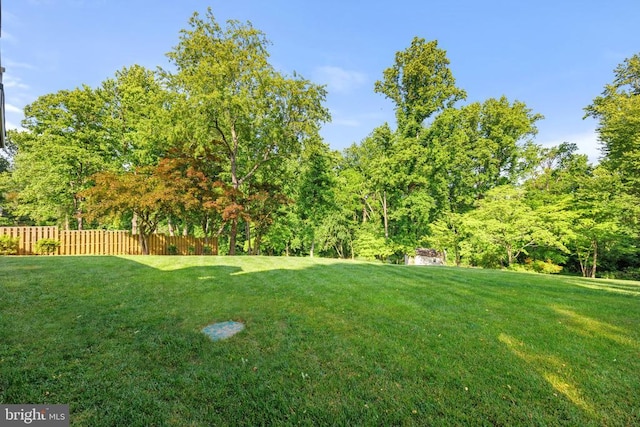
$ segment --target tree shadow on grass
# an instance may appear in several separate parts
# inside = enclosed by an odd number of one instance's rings
[[[63,258],[43,257],[0,265],[0,271],[29,271],[3,288],[1,329],[0,400],[4,402],[72,402],[72,413],[92,425],[168,424],[168,419],[187,420],[196,424],[348,423],[418,424],[422,421],[454,423],[551,424],[560,420],[567,424],[611,424],[598,408],[606,407],[614,418],[635,405],[637,398],[626,395],[625,387],[638,385],[610,367],[600,380],[609,382],[609,394],[592,395],[599,385],[584,379],[586,369],[604,368],[600,361],[589,364],[588,357],[576,357],[575,348],[582,345],[594,359],[608,355],[590,337],[578,337],[555,320],[569,312],[574,319],[583,319],[595,291],[580,289],[581,294],[532,276],[518,284],[522,276],[445,268],[423,269],[356,263],[300,260],[287,262],[265,258],[213,258],[166,257],[162,258],[76,257]],[[247,329],[230,339],[213,343],[199,331],[207,324],[227,320],[242,321]],[[574,376],[557,375],[562,363],[569,364]],[[630,349],[623,341],[612,343],[623,352]],[[629,369],[639,368],[632,359],[625,359]],[[603,398],[620,403],[603,404]],[[619,337],[629,332],[616,329]]]

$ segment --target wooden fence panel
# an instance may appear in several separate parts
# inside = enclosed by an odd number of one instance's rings
[[[132,235],[129,231],[97,230],[60,230],[56,227],[0,227],[0,235],[6,235],[19,238],[19,246],[18,255],[32,255],[37,254],[35,247],[37,241],[43,238],[59,240],[61,244],[55,254],[60,255],[140,255],[142,252],[137,235]],[[168,236],[161,234],[152,234],[149,238],[149,255],[169,255],[169,246],[175,246],[177,254],[181,255],[204,254],[204,248],[207,244],[211,249],[210,253],[214,255],[218,253],[217,239],[210,239],[208,243],[204,239],[191,236]]]
[[[204,247],[208,245],[211,249],[210,254],[217,254],[217,239],[209,239],[209,243],[206,243],[204,238],[198,238],[191,236],[184,236],[180,235],[176,236],[169,236],[162,234],[154,234],[149,237],[148,247],[149,245],[149,253],[152,255],[169,255],[170,253],[169,247],[174,245],[177,255],[200,255],[204,254]]]
[[[18,249],[18,255],[32,255],[37,253],[35,246],[37,241],[43,238],[46,238],[58,240],[58,227],[43,226],[41,227],[0,227],[0,235],[8,235],[13,238],[17,237],[19,238]]]
[[[132,236],[129,231],[97,230],[65,230],[60,232],[60,237],[61,245],[59,254],[64,255],[128,255],[140,253],[136,236]]]

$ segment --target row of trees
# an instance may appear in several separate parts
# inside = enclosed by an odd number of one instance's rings
[[[415,38],[407,49],[397,53],[393,65],[384,71],[374,90],[395,103],[396,125],[382,124],[363,140],[340,153],[331,151],[317,132],[330,117],[324,105],[325,89],[297,75],[285,76],[269,65],[266,36],[250,25],[231,21],[224,27],[217,24],[210,9],[204,18],[195,13],[169,56],[173,69],[153,72],[137,65],[122,70],[96,88],[85,87],[43,96],[25,108],[24,132],[10,133],[14,159],[0,179],[4,220],[62,224],[67,227],[136,227],[142,238],[159,229],[217,238],[225,253],[301,254],[398,260],[418,246],[431,246],[447,252],[452,263],[492,267],[507,266],[554,272],[560,264],[593,277],[600,266],[609,271],[637,268],[640,137],[639,107],[640,69],[637,55],[619,65],[613,83],[585,111],[599,120],[604,159],[597,168],[569,142],[553,148],[535,145],[536,123],[543,118],[521,102],[502,97],[462,105],[467,93],[456,86],[446,54],[436,42]]]
[[[17,150],[12,179],[16,191],[14,214],[40,221],[63,221],[66,227],[84,228],[86,220],[107,224],[106,219],[118,226],[130,215],[144,243],[146,234],[156,230],[161,221],[190,230],[196,225],[205,236],[227,234],[229,253],[235,253],[238,225],[271,220],[272,205],[283,199],[282,182],[286,180],[288,162],[299,156],[304,148],[319,144],[318,131],[321,123],[330,119],[323,105],[325,89],[298,76],[288,77],[276,71],[268,62],[267,41],[263,34],[251,26],[232,21],[223,29],[209,11],[204,19],[196,14],[191,18],[189,28],[181,32],[179,45],[168,54],[173,71],[152,72],[137,65],[124,69],[97,88],[84,87],[44,96],[25,108],[24,132],[11,135]],[[266,224],[256,223],[258,229],[266,228]]]

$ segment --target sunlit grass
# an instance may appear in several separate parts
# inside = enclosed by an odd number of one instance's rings
[[[0,403],[69,403],[74,425],[490,425],[640,425],[640,283],[588,280],[497,271],[395,266],[306,258],[234,257],[6,257],[0,259]],[[199,331],[209,323],[231,320],[242,321],[246,329],[228,340],[212,342]]]

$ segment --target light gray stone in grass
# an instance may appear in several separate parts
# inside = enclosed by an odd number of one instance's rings
[[[240,322],[230,321],[225,322],[215,323],[202,328],[202,332],[214,341],[222,340],[230,337],[236,334],[244,329],[244,324]]]

